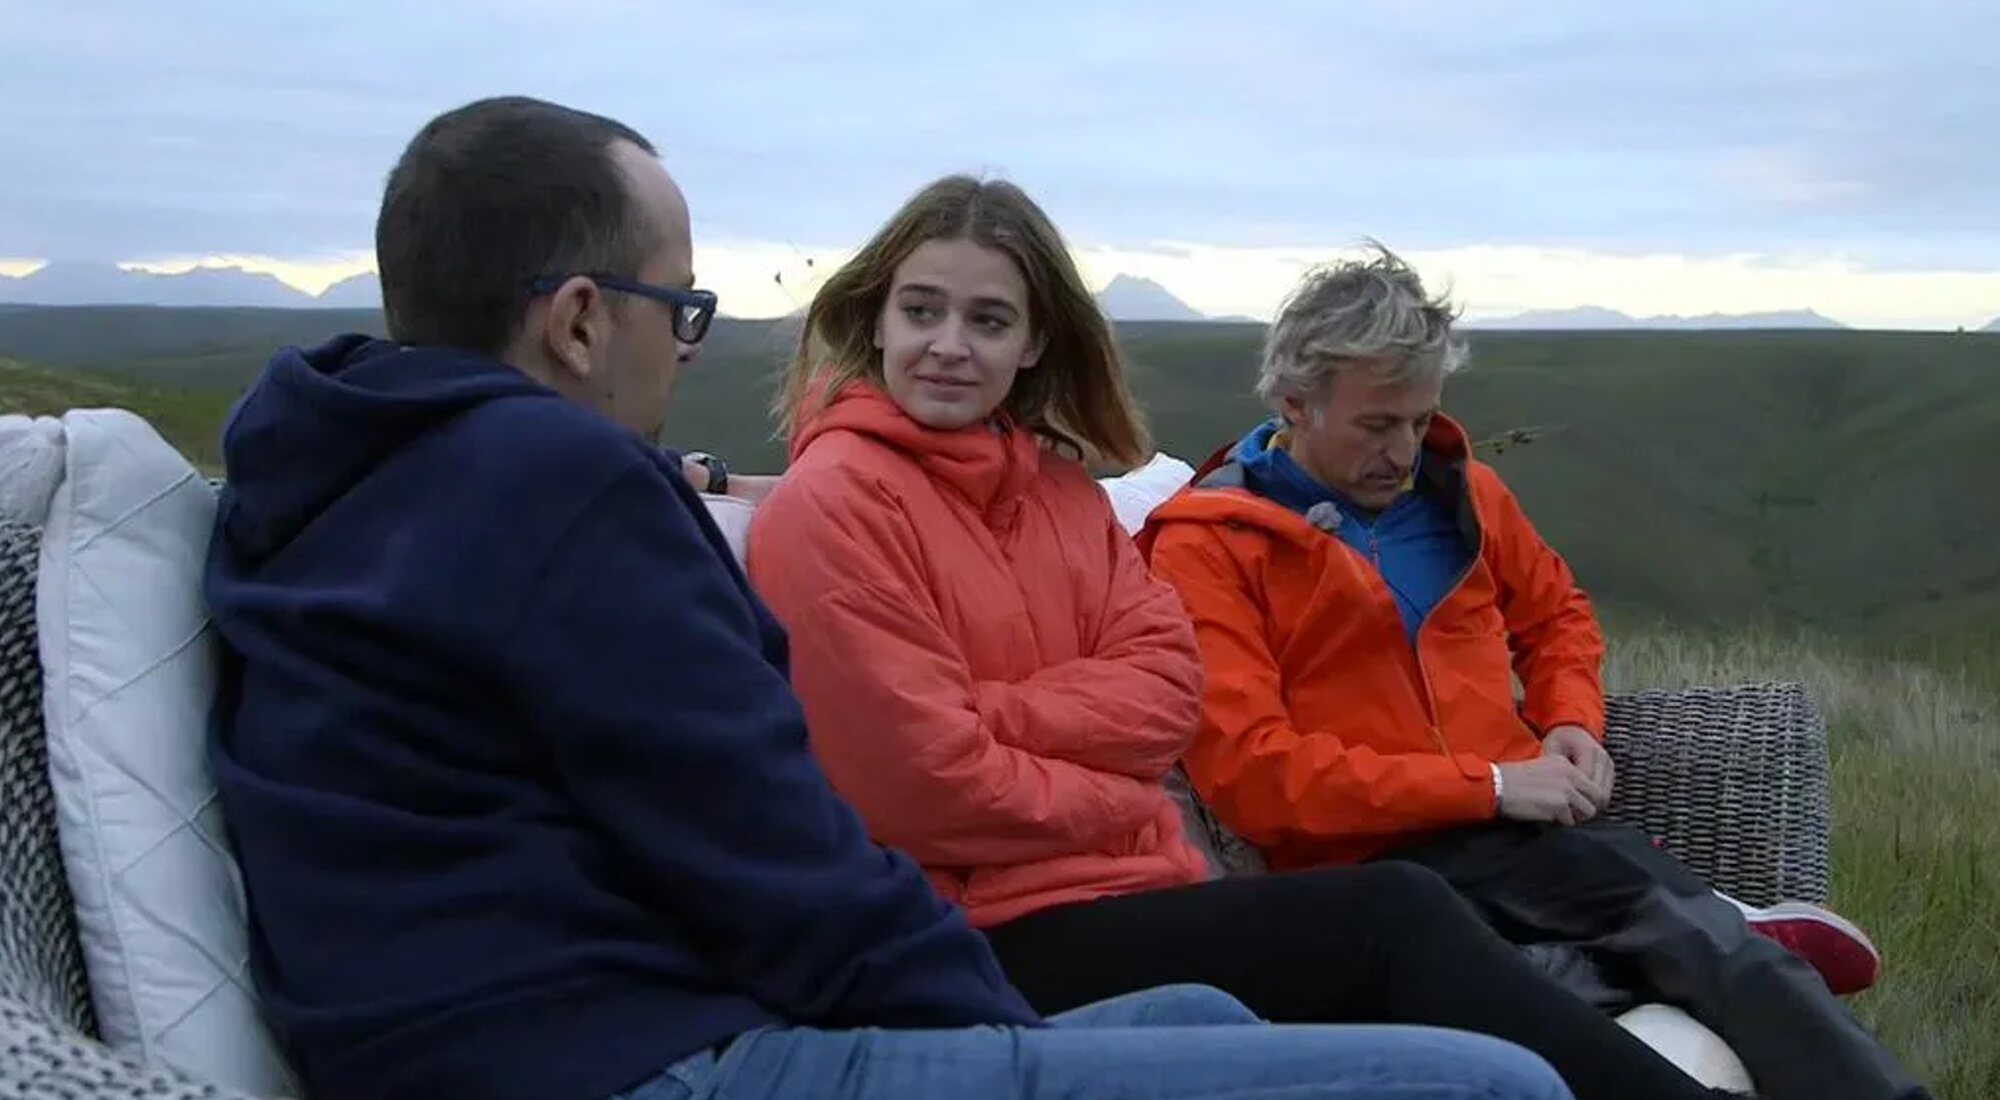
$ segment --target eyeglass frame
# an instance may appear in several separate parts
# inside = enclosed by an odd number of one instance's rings
[[[637,295],[675,306],[673,325],[675,338],[686,345],[699,344],[706,336],[716,315],[719,299],[715,292],[701,289],[686,289],[652,284],[605,273],[584,273],[538,277],[530,281],[529,290],[537,296],[553,293],[571,278],[586,278],[604,289]],[[698,321],[687,322],[693,333],[683,332],[682,323],[689,309],[695,310]]]

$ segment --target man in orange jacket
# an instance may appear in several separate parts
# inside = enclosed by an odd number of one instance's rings
[[[1602,636],[1590,603],[1562,558],[1542,541],[1497,473],[1472,457],[1465,432],[1439,410],[1444,381],[1465,355],[1449,306],[1429,296],[1411,268],[1385,251],[1371,259],[1318,270],[1301,282],[1269,330],[1257,392],[1278,415],[1211,459],[1187,489],[1155,511],[1140,539],[1155,572],[1178,588],[1195,624],[1207,674],[1201,730],[1184,763],[1196,788],[1222,822],[1261,849],[1274,868],[1311,867],[1390,857],[1422,863],[1443,874],[1510,938],[1580,957],[1611,986],[1601,1004],[1636,995],[1678,1004],[1723,1036],[1770,1098],[1922,1096],[1915,1083],[1833,996],[1872,982],[1880,961],[1858,929],[1813,906],[1746,914],[1634,829],[1601,820],[1616,776],[1603,744]]]

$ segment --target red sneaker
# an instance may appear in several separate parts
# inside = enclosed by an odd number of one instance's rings
[[[1878,949],[1859,927],[1823,907],[1800,901],[1788,901],[1766,908],[1753,908],[1738,902],[1748,924],[1755,931],[1780,944],[1815,967],[1834,994],[1844,996],[1870,988],[1880,977],[1882,962]]]

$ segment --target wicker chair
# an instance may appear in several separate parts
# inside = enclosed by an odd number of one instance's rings
[[[1718,887],[1754,905],[1789,897],[1819,901],[1826,896],[1828,837],[1827,755],[1824,724],[1803,689],[1795,685],[1756,685],[1614,698],[1608,742],[1621,773],[1612,815],[1643,826]],[[237,1095],[163,1067],[138,1064],[99,1043],[58,846],[41,717],[41,677],[36,651],[34,595],[38,531],[0,520],[0,1100],[77,1100],[124,1097],[164,1100]]]

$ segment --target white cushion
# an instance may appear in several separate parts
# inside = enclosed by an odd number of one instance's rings
[[[1162,453],[1154,455],[1145,466],[1119,477],[1100,479],[1100,484],[1106,493],[1121,524],[1128,533],[1136,535],[1143,526],[1151,511],[1187,485],[1196,471],[1189,464],[1173,456]]]
[[[723,534],[739,566],[743,565],[746,560],[748,534],[755,508],[753,504],[740,498],[701,493],[701,497],[710,515]]]
[[[1619,1024],[1685,1073],[1706,1087],[1747,1094],[1754,1093],[1753,1083],[1743,1063],[1721,1037],[1677,1007],[1661,1004],[1645,1004],[1632,1009],[1617,1018]]]
[[[44,522],[52,495],[63,474],[64,437],[61,422],[52,417],[0,416],[0,517],[36,526]]]
[[[205,764],[206,727],[215,672],[212,637],[201,598],[200,581],[215,505],[213,492],[196,471],[143,420],[123,410],[77,410],[64,416],[65,472],[49,506],[39,563],[37,609],[52,783],[58,807],[60,839],[100,1031],[107,1043],[143,1061],[168,1063],[204,1079],[261,1096],[296,1092],[293,1080],[260,1019],[247,969],[244,896]]]

